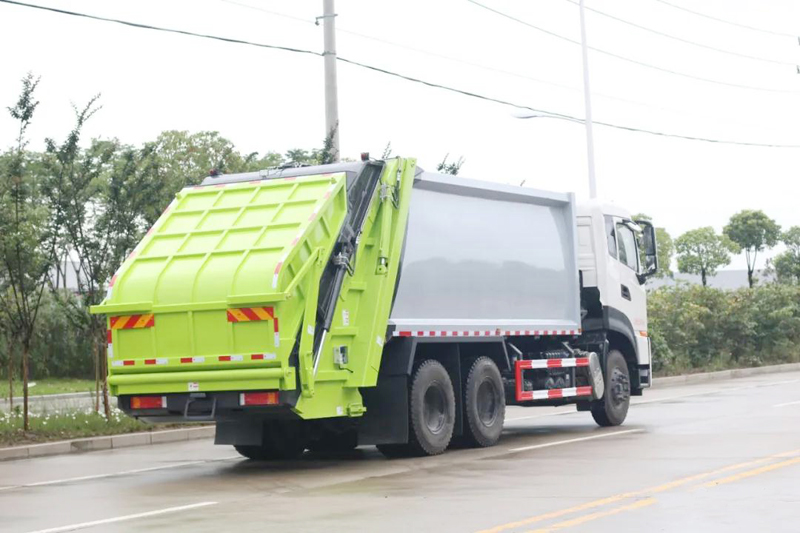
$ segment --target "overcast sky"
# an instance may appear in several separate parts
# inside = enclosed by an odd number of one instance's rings
[[[82,104],[99,92],[103,108],[86,127],[86,137],[105,136],[135,144],[154,139],[162,130],[217,130],[244,152],[318,147],[325,134],[322,58],[131,28],[0,3],[0,105],[13,105],[20,88],[19,80],[29,71],[41,76],[38,112],[30,131],[33,148],[41,148],[45,137],[63,138],[73,123],[71,103]],[[670,133],[747,142],[800,145],[800,46],[796,37],[778,36],[712,21],[652,0],[588,0],[586,5],[653,29],[729,51],[769,59],[778,63],[752,60],[683,44],[587,11],[587,35],[590,46],[662,68],[722,82],[709,83],[645,67],[593,51],[589,54],[594,120]],[[433,82],[548,111],[584,117],[580,47],[502,17],[464,0],[383,2],[372,0],[337,0],[337,52],[343,57]],[[585,132],[581,124],[548,118],[520,119],[525,111],[436,89],[339,63],[341,155],[355,159],[364,150],[378,157],[389,140],[396,155],[414,156],[430,170],[446,155],[465,157],[464,176],[559,191],[575,191],[580,199],[588,197]],[[708,224],[720,231],[732,213],[745,208],[762,209],[785,227],[800,224],[800,149],[736,146],[667,138],[594,126],[599,196],[635,212],[647,212],[673,235]],[[252,0],[154,1],[30,0],[39,4],[110,17],[263,43],[322,51],[322,27],[312,23],[322,10],[322,1]],[[673,3],[723,19],[792,35],[800,33],[800,3],[795,0],[668,0]],[[578,8],[567,0],[484,0],[484,4],[571,39],[580,39]],[[11,145],[15,132],[10,117],[0,117],[0,145]],[[735,87],[727,84],[761,87],[767,91]],[[730,268],[744,268],[741,256]]]

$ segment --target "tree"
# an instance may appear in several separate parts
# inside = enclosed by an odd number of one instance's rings
[[[446,174],[454,175],[458,175],[459,172],[465,161],[463,157],[459,157],[457,161],[450,163],[447,162],[449,155],[448,153],[443,159],[437,166],[437,171]]]
[[[672,238],[665,228],[655,227],[657,247],[657,253],[659,269],[655,276],[658,278],[672,278],[673,274],[671,267],[672,260],[674,253],[674,243]],[[640,213],[633,216],[634,220],[642,220],[652,222],[652,218],[646,214]],[[641,264],[645,265],[645,259],[642,251],[642,256],[640,259]]]
[[[723,230],[723,234],[737,244],[745,253],[747,264],[748,284],[752,288],[754,284],[754,273],[758,252],[776,245],[780,237],[780,226],[760,210],[744,210],[733,215]]]
[[[688,231],[675,240],[675,247],[677,254],[678,268],[681,273],[700,274],[703,287],[707,285],[707,278],[714,275],[719,267],[729,264],[731,260],[731,253],[737,253],[737,246],[725,236],[717,235],[712,227],[704,227]]]
[[[800,226],[794,226],[782,234],[782,240],[786,246],[787,250],[773,258],[772,263],[777,280],[786,283],[800,283]]]
[[[28,404],[28,384],[29,358],[40,306],[54,256],[54,244],[50,221],[50,213],[41,200],[41,187],[30,168],[34,163],[26,151],[27,141],[25,135],[39,102],[33,97],[39,81],[30,74],[22,80],[22,90],[16,105],[7,109],[19,125],[16,146],[11,150],[9,160],[0,178],[0,268],[8,286],[7,292],[0,292],[0,303],[5,310],[22,352],[23,414],[23,428],[27,431],[30,427]]]
[[[171,186],[162,180],[157,167],[153,165],[153,146],[149,145],[140,150],[122,145],[116,140],[93,140],[89,148],[80,151],[77,144],[83,124],[97,109],[94,98],[77,116],[76,126],[63,144],[48,143],[50,185],[48,189],[48,199],[53,211],[59,214],[59,225],[65,237],[66,256],[75,257],[79,300],[67,297],[62,301],[70,310],[75,323],[91,340],[95,364],[96,386],[95,408],[99,411],[99,398],[101,389],[106,417],[110,416],[107,381],[106,332],[106,321],[104,317],[87,313],[89,308],[100,303],[105,297],[105,284],[141,238],[148,226],[148,219],[153,218],[153,212],[162,209],[157,200],[163,197],[163,188]]]

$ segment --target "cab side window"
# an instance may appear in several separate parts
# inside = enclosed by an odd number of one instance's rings
[[[638,249],[636,243],[635,236],[632,230],[623,224],[619,223],[616,226],[619,243],[619,261],[626,265],[638,273]]]
[[[606,215],[604,218],[605,220],[606,236],[607,238],[608,248],[610,256],[616,259],[617,257],[617,240],[614,222],[611,216]]]

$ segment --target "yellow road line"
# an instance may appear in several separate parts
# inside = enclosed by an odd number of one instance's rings
[[[627,511],[635,510],[655,504],[658,499],[650,497],[630,504],[582,516],[569,520],[557,523],[542,529],[535,530],[529,533],[548,533],[557,530],[575,526],[594,520],[621,513]]]
[[[800,449],[789,451],[754,460],[731,465],[717,469],[682,478],[657,486],[641,490],[617,494],[568,508],[533,516],[525,519],[500,525],[495,527],[479,531],[478,533],[497,533],[508,530],[555,518],[585,510],[636,497],[660,493],[681,486],[716,475],[765,463],[774,459],[800,453]]]
[[[713,487],[733,482],[744,479],[789,466],[800,463],[800,457],[788,460],[747,471],[703,484],[702,487]]]

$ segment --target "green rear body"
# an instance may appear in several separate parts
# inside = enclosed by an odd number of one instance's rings
[[[329,264],[350,210],[346,174],[321,174],[184,188],[118,271],[105,301],[91,311],[109,316],[109,386],[117,396],[260,391],[279,391],[292,410],[303,419],[362,416],[364,409],[359,389],[376,385],[403,242],[415,169],[412,158],[385,161],[379,183],[370,197],[353,261],[336,300],[330,331],[323,336],[317,318],[323,272]]]

